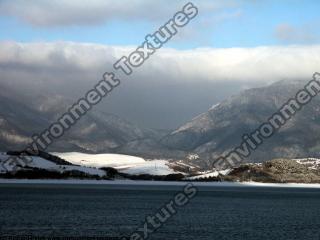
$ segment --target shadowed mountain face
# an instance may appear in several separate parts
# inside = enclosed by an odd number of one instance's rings
[[[214,157],[218,157],[232,150],[241,144],[243,135],[251,133],[281,108],[281,106],[296,95],[297,91],[301,89],[307,82],[291,81],[281,81],[267,87],[251,89],[244,91],[240,94],[229,98],[193,119],[162,139],[162,143],[169,147],[199,154],[202,160],[210,155]],[[246,160],[257,162],[268,160],[278,157],[288,157],[293,158],[297,157],[320,156],[320,100],[318,95],[281,128],[276,134],[265,140],[263,144],[259,146]]]
[[[41,96],[31,99],[25,96],[18,96],[14,94],[10,94],[6,91],[1,91],[0,96],[0,129],[0,151],[17,150],[25,148],[30,141],[33,134],[38,134],[47,128],[62,115],[70,105],[71,102],[59,96]],[[147,129],[141,129],[130,123],[114,115],[93,110],[91,110],[88,114],[81,118],[81,120],[75,125],[60,139],[55,141],[49,149],[53,151],[73,151],[96,152],[111,152],[124,145],[132,141],[153,138],[157,139],[158,133],[155,131]]]

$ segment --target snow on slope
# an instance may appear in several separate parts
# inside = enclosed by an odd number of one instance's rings
[[[24,167],[29,167],[48,170],[49,171],[55,171],[60,172],[76,170],[82,172],[92,175],[97,175],[101,176],[101,177],[105,175],[105,171],[99,169],[86,167],[82,166],[62,165],[58,165],[48,160],[44,159],[40,157],[31,157],[32,161],[25,164],[24,165],[25,162],[21,160],[19,162],[20,157],[16,157],[14,158],[18,161],[14,161],[12,166],[5,164],[5,167],[1,162],[5,162],[9,157],[13,157],[1,152],[0,155],[0,172],[3,172],[12,171],[14,167],[15,163]],[[18,169],[22,169],[19,166]]]
[[[36,168],[50,170],[57,170],[58,166],[58,165],[53,162],[47,160],[40,157],[32,157],[32,161],[25,166]]]
[[[296,162],[300,164],[305,165],[310,169],[316,170],[320,168],[320,159],[316,158],[304,158],[300,159],[294,159]]]
[[[137,175],[146,174],[162,176],[170,174],[177,173],[167,165],[168,161],[164,160],[158,160],[146,161],[145,159],[138,157],[126,155],[116,154],[89,154],[74,152],[68,153],[51,153],[61,158],[74,164],[77,164],[83,166],[98,167],[96,168],[107,167],[112,167],[116,169],[120,172],[132,175]]]
[[[161,176],[177,173],[179,173],[170,168],[169,168],[167,164],[168,162],[164,160],[155,160],[151,161],[148,161],[144,163],[140,164],[138,164],[135,166],[125,169],[120,170],[121,172],[133,175],[137,175],[146,174]]]
[[[185,178],[188,180],[195,180],[208,178],[213,177],[217,177],[219,175],[226,175],[230,173],[231,169],[225,169],[227,170],[217,171],[216,171],[204,173],[200,175],[189,177]]]
[[[168,161],[164,160],[159,160],[147,161],[142,158],[132,156],[117,154],[89,154],[74,152],[68,153],[52,153],[52,154],[72,163],[80,166],[64,165],[58,165],[52,162],[47,160],[40,157],[32,157],[32,162],[27,164],[27,166],[35,168],[44,169],[51,171],[55,171],[62,172],[67,171],[76,170],[87,173],[91,175],[95,175],[104,176],[106,172],[97,168],[105,167],[112,167],[116,169],[120,172],[132,175],[150,174],[151,175],[164,176],[170,174],[179,173],[176,172],[168,166]],[[9,156],[5,154],[0,154],[0,160],[6,160]],[[0,165],[0,172],[1,170],[1,163]]]
[[[132,156],[117,154],[88,154],[75,152],[72,152],[68,153],[52,153],[52,154],[72,163],[77,165],[100,168],[105,167],[122,168],[127,167],[134,166],[137,164],[145,163],[146,161],[142,158]]]

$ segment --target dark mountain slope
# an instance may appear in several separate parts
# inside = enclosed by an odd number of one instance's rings
[[[4,91],[0,91],[0,151],[16,150],[20,150],[25,147],[31,139],[29,138],[34,134],[38,134],[47,128],[63,114],[73,102],[59,96],[47,96],[43,94],[31,99],[26,96],[17,95],[12,92]],[[142,129],[112,114],[97,111],[93,109],[86,115],[60,139],[56,141],[50,146],[49,150],[54,151],[73,151],[96,152],[111,152],[120,147],[130,142],[145,139],[159,139],[158,132],[147,129]]]
[[[192,152],[200,155],[202,160],[210,155],[217,157],[230,151],[241,143],[243,134],[249,134],[270,117],[288,100],[295,96],[296,92],[306,84],[306,82],[296,81],[281,81],[266,87],[246,90],[239,94],[228,99],[213,107],[206,112],[198,116],[164,138],[161,143],[169,147]],[[320,156],[320,99],[318,95],[304,109],[300,111],[276,134],[264,142],[247,160],[256,162],[268,160],[274,158],[283,157],[292,158],[297,157]]]

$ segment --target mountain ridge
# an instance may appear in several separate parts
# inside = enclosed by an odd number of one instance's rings
[[[214,157],[217,158],[225,155],[239,145],[242,141],[242,135],[248,134],[257,129],[257,127],[278,111],[280,107],[300,90],[307,82],[301,81],[280,81],[265,87],[249,89],[242,92],[229,98],[188,122],[169,134],[162,140],[162,144],[198,154],[202,160]],[[257,149],[246,161],[260,162],[282,157],[295,158],[311,156],[315,157],[319,156],[320,142],[316,136],[320,133],[320,118],[319,97],[315,97],[312,101],[299,112],[280,129],[271,139],[265,140],[264,144]]]
[[[199,156],[192,162],[206,168],[205,162],[209,159],[216,158],[224,155],[232,150],[242,142],[242,136],[251,132],[270,117],[288,100],[308,82],[302,81],[291,81],[283,80],[264,87],[247,89],[222,101],[171,132],[140,128],[112,114],[92,110],[78,122],[74,128],[50,147],[50,151],[75,151],[91,153],[118,153],[144,157],[151,159],[159,159],[188,160],[189,154]],[[276,158],[293,158],[320,157],[320,139],[316,136],[320,135],[320,97],[315,98],[283,126],[272,138],[267,140],[245,160],[249,162],[262,162]],[[27,105],[15,99],[11,100],[14,94],[0,94],[2,105],[0,116],[0,125],[2,129],[0,136],[0,146],[6,150],[22,150],[26,141],[31,135],[44,129],[67,108],[69,101],[59,96],[42,96],[35,100],[31,105]]]

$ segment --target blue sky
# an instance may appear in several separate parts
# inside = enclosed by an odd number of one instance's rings
[[[234,1],[225,7],[210,10],[199,7],[199,15],[184,31],[178,39],[169,43],[168,47],[183,49],[189,49],[199,47],[227,48],[232,47],[250,47],[274,45],[303,44],[316,44],[320,40],[317,31],[320,22],[319,11],[320,2],[315,0],[304,1],[300,0],[268,0],[258,1],[248,0],[246,1]],[[41,42],[64,41],[87,42],[111,45],[138,45],[146,34],[153,32],[180,8],[175,4],[166,14],[155,19],[145,18],[142,10],[141,17],[129,18],[119,16],[110,18],[95,24],[80,24],[76,22],[69,24],[38,26],[27,21],[22,16],[21,11],[7,13],[0,10],[0,25],[1,29],[0,40],[11,40],[21,42]]]

